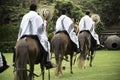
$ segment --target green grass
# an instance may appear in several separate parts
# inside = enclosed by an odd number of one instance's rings
[[[77,66],[77,64],[73,65],[73,70],[74,74],[70,74],[69,65],[69,63],[67,63],[66,70],[64,71],[63,72],[64,75],[63,76],[55,77],[54,74],[54,69],[49,70],[51,71],[51,80],[120,80],[120,50],[118,51],[113,51],[103,50],[101,51],[96,51],[96,53],[93,63],[93,67],[91,67],[93,68],[89,67],[89,64],[87,60],[87,68],[82,70],[79,70]],[[13,74],[12,59],[12,55],[10,52],[9,54],[7,53],[5,54],[4,54],[7,60],[9,65],[10,65],[10,68],[5,71],[2,73],[0,73],[0,80],[12,80],[14,79]],[[35,73],[40,74],[40,70],[39,65],[36,65],[35,68]],[[46,70],[45,72],[45,80],[48,80],[47,75],[48,74]],[[41,77],[35,77],[35,80],[41,80]]]

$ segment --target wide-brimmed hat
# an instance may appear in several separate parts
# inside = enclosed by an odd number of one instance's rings
[[[97,14],[92,14],[91,19],[92,17],[92,19],[96,24],[100,22],[100,16]]]
[[[51,9],[46,6],[42,6],[44,7],[40,8],[39,13],[43,19],[48,20],[46,21],[50,21],[52,18],[52,11],[50,10]]]

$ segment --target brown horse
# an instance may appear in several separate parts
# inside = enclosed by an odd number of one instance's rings
[[[94,52],[96,47],[94,46],[96,46],[96,42],[89,31],[85,30],[81,32],[80,31],[78,38],[81,51],[81,53],[79,57],[78,58],[78,66],[80,69],[84,67],[85,69],[86,66],[85,61],[86,59],[90,59],[90,65],[89,63],[90,67],[92,67],[92,63],[94,56]],[[88,57],[87,58],[87,56],[88,56]]]
[[[67,34],[66,32],[65,34],[64,30],[62,33],[62,31],[54,35],[51,41],[51,45],[55,55],[55,59],[57,67],[56,67],[55,71],[55,75],[58,76],[61,74],[62,75],[63,75],[61,65],[62,65],[62,61],[65,60],[67,60],[67,55],[70,55],[70,73],[72,74],[73,73],[72,68],[72,60],[74,52],[74,44],[70,39],[70,38]]]
[[[34,71],[34,65],[40,63],[41,70],[42,80],[44,80],[44,60],[42,50],[42,45],[37,45],[39,44],[37,40],[38,38],[35,37],[37,36],[27,36],[19,40],[16,44],[16,49],[15,64],[15,80],[33,80],[35,74],[33,73]],[[26,65],[29,64],[29,69],[27,69],[28,66]]]

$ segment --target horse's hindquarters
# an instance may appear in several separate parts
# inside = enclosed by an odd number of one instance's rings
[[[30,37],[26,37],[21,39],[16,43],[16,49],[15,64],[15,71],[16,73],[15,80],[33,80],[34,76],[34,72],[33,74],[34,70],[34,67],[36,60],[38,56],[38,54],[42,56],[39,56],[39,61],[38,59],[39,63],[44,61],[40,61],[43,59],[42,53],[40,52],[41,48],[42,47],[38,46],[38,42],[34,39]],[[44,80],[44,69],[45,68],[41,67],[42,69],[41,68],[42,72],[42,76]],[[29,65],[29,69],[27,69],[27,64]],[[43,64],[40,66],[44,66]]]
[[[60,33],[54,35],[56,36],[53,37],[51,42],[52,48],[55,54],[55,59],[57,66],[55,72],[55,74],[56,76],[63,75],[61,65],[62,67],[62,60],[63,60],[65,55],[70,54],[68,55],[73,55],[74,50],[73,52],[74,49],[72,49],[72,44],[70,39],[69,36],[62,32]],[[72,73],[72,69],[71,67],[71,71]]]

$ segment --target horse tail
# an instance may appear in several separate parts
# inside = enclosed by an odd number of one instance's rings
[[[89,56],[89,53],[91,45],[91,36],[89,32],[83,31],[80,35],[79,37],[82,39],[80,41],[81,45],[80,43],[81,49],[81,54],[78,58],[78,68],[80,68],[80,69],[84,67],[85,69],[86,65],[85,61],[87,56],[88,54]]]
[[[85,63],[84,57],[81,55],[78,57],[78,68],[81,69],[82,69]]]
[[[28,46],[25,40],[22,42],[21,43],[16,49],[17,49],[16,54],[17,54],[16,57],[17,57],[16,60],[16,72],[17,78],[16,76],[17,80],[27,80],[27,58],[29,54],[28,53]]]
[[[77,64],[79,69],[82,69],[85,63],[85,57],[84,59],[85,50],[85,46],[86,42],[85,44],[86,41],[85,36],[84,38],[82,32],[81,34],[80,46],[81,48],[81,53],[78,58],[77,60]]]
[[[61,63],[61,59],[60,61],[61,57],[61,53],[60,55],[61,51],[61,41],[59,37],[55,37],[54,40],[53,45],[54,43],[54,48],[55,58],[57,66],[55,72],[56,77],[57,76],[59,71],[60,71]]]

